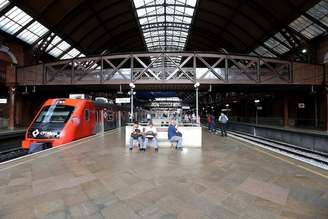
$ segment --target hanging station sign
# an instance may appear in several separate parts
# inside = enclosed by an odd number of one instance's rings
[[[130,103],[130,98],[128,97],[126,98],[115,98],[115,103],[118,103],[116,104],[121,103]]]
[[[257,106],[257,110],[262,110],[264,108],[261,106]]]
[[[7,99],[5,98],[0,98],[0,104],[7,104]]]

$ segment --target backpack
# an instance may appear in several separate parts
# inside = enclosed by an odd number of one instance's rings
[[[219,122],[223,123],[227,123],[228,119],[226,115],[221,115],[219,119]]]

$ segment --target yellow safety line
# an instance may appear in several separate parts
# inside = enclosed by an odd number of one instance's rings
[[[260,152],[272,157],[280,160],[305,170],[322,177],[328,180],[328,175],[326,175],[311,169],[304,166],[291,161],[275,155],[273,154],[258,148],[249,146],[249,145],[241,141],[239,141],[236,139],[232,138],[232,140],[242,144],[246,146],[247,147]],[[249,144],[251,144],[250,142]]]
[[[119,128],[115,128],[117,129],[110,130],[104,133],[103,135],[99,134],[94,135],[84,138],[80,139],[76,141],[64,144],[60,147],[58,147],[52,148],[35,153],[28,155],[23,156],[16,159],[11,160],[1,163],[0,162],[0,167],[3,165],[8,164],[11,162],[18,161],[21,159],[26,158],[30,156],[34,156],[40,154],[40,156],[37,156],[28,160],[12,165],[2,168],[0,168],[0,171],[6,170],[10,168],[18,166],[27,162],[29,162],[35,160],[39,158],[45,157],[58,152],[72,148],[77,146],[81,144],[87,143],[93,140],[95,140],[99,137],[112,134],[116,134],[117,133]],[[42,154],[41,153],[45,153],[44,152],[50,152],[46,154]],[[66,145],[69,145],[66,147],[62,147]]]

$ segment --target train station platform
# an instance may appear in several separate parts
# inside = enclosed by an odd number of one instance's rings
[[[150,149],[146,152],[130,151],[126,148],[124,129],[116,129],[99,136],[90,137],[61,147],[0,164],[0,218],[168,218],[313,218],[328,218],[328,172],[267,150],[227,137],[212,135],[203,130],[203,148],[187,148],[182,151],[176,151],[169,148],[163,148],[157,153]]]

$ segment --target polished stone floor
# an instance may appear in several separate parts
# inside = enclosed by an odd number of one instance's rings
[[[299,162],[232,139],[203,133],[203,149],[186,149],[182,151],[176,151],[169,148],[161,149],[156,154],[152,149],[142,153],[137,151],[129,152],[124,146],[124,133],[120,130],[115,130],[100,137],[92,137],[58,149],[48,151],[26,158],[0,165],[0,218],[115,218],[119,219],[130,218],[184,218],[188,219],[199,218],[207,219],[216,218],[328,218],[328,172],[306,165]]]

